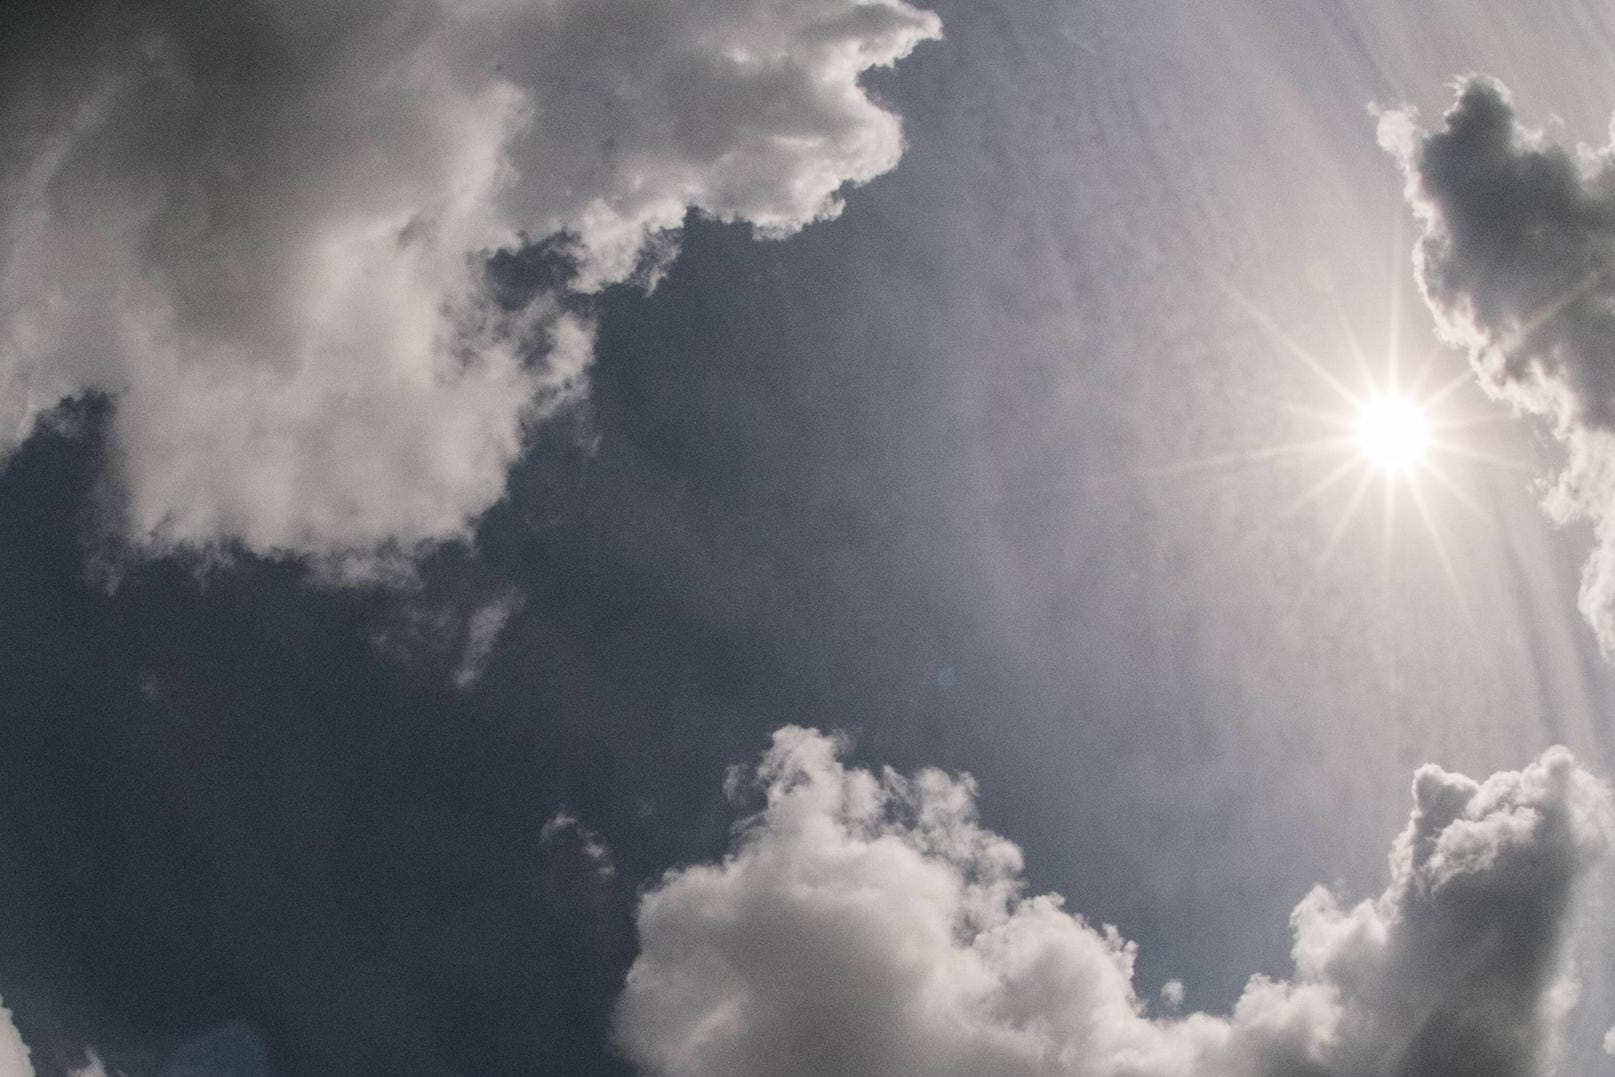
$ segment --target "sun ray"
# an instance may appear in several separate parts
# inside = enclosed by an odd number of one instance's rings
[[[1272,522],[1277,523],[1292,515],[1324,494],[1359,465],[1355,459],[1347,459],[1296,497],[1277,513]]]
[[[1457,502],[1465,508],[1477,519],[1495,533],[1499,530],[1497,522],[1493,516],[1441,468],[1437,465],[1431,464],[1426,468],[1426,473],[1452,495]]]
[[[1327,298],[1339,345],[1335,362],[1328,364],[1284,330],[1272,317],[1234,287],[1224,284],[1224,291],[1280,350],[1299,363],[1347,407],[1324,407],[1273,396],[1264,401],[1319,430],[1337,429],[1338,435],[1228,452],[1146,470],[1152,476],[1188,475],[1225,467],[1300,459],[1337,451],[1341,457],[1257,526],[1247,529],[1237,546],[1246,550],[1267,541],[1281,522],[1327,498],[1325,529],[1308,575],[1291,609],[1303,604],[1336,558],[1379,480],[1380,586],[1390,588],[1394,546],[1401,538],[1398,519],[1403,490],[1411,500],[1442,574],[1471,626],[1474,620],[1461,584],[1458,562],[1443,531],[1431,496],[1438,489],[1494,533],[1500,530],[1496,517],[1442,464],[1466,460],[1529,474],[1530,468],[1487,452],[1457,432],[1504,420],[1503,416],[1454,408],[1454,398],[1475,376],[1468,365],[1448,376],[1442,351],[1435,347],[1405,356],[1401,308],[1407,288],[1406,267],[1399,256],[1393,266],[1388,331],[1382,369],[1377,376],[1338,294],[1330,290]],[[1583,282],[1544,306],[1523,329],[1527,332],[1575,300],[1585,287]],[[1373,523],[1360,532],[1372,539]],[[1347,384],[1361,378],[1361,391]]]
[[[1250,551],[1260,546],[1276,527],[1312,502],[1320,498],[1360,465],[1356,460],[1348,457],[1325,475],[1315,481],[1278,511],[1269,515],[1257,525],[1250,528],[1236,544],[1236,548],[1242,551]]]
[[[1484,426],[1499,426],[1516,422],[1515,417],[1503,412],[1479,413],[1434,419],[1431,423],[1432,433],[1440,433],[1468,429]]]
[[[1149,478],[1163,478],[1209,470],[1270,461],[1290,456],[1303,456],[1328,450],[1340,449],[1346,442],[1346,438],[1338,437],[1313,439],[1220,454],[1172,463],[1141,468],[1133,474]]]
[[[1314,577],[1320,575],[1331,559],[1338,548],[1350,524],[1355,517],[1368,490],[1375,477],[1372,472],[1365,469],[1362,475],[1342,510],[1315,563],[1314,570]]]
[[[1594,270],[1566,289],[1562,294],[1547,301],[1513,332],[1503,347],[1505,352],[1512,351],[1549,321],[1556,317],[1568,306],[1581,298],[1603,278],[1602,271]]]
[[[1409,493],[1420,516],[1444,574],[1465,617],[1471,628],[1475,627],[1474,619],[1458,577],[1454,563],[1422,493],[1416,485],[1409,485]]]
[[[1432,347],[1423,351],[1417,373],[1410,378],[1399,378],[1392,382],[1388,375],[1386,384],[1391,388],[1422,400],[1428,404],[1433,404],[1431,391],[1426,387],[1441,361],[1442,353]]]
[[[1345,340],[1347,349],[1352,356],[1365,386],[1373,383],[1374,377],[1367,355],[1361,345],[1347,313],[1339,298],[1338,293],[1331,289],[1329,294],[1336,321]]]
[[[1397,215],[1393,225],[1392,250],[1392,270],[1389,275],[1391,282],[1389,302],[1389,318],[1387,348],[1387,384],[1392,387],[1396,385],[1399,373],[1401,331],[1401,315],[1404,286],[1405,257],[1403,243],[1403,222],[1401,216]]]
[[[1341,413],[1294,401],[1278,400],[1277,406],[1298,416],[1338,426],[1343,430],[1349,430],[1352,424],[1351,417]]]
[[[1432,447],[1443,453],[1501,468],[1529,476],[1533,476],[1537,473],[1523,464],[1470,447],[1442,440],[1436,440]]]
[[[1293,357],[1301,362],[1335,392],[1348,402],[1353,401],[1357,396],[1320,361],[1286,333],[1263,311],[1232,286],[1225,283],[1224,290],[1237,303],[1271,336]]]
[[[1312,570],[1300,589],[1286,606],[1284,620],[1292,619],[1306,606],[1346,533],[1374,479],[1373,473],[1365,470],[1347,500],[1324,546],[1315,560]]]
[[[1386,481],[1382,484],[1384,493],[1381,556],[1381,583],[1385,583],[1389,581],[1390,559],[1394,538],[1398,483]]]
[[[1474,620],[1462,587],[1458,565],[1430,497],[1438,489],[1495,534],[1500,528],[1493,514],[1442,465],[1443,461],[1469,461],[1530,474],[1530,469],[1479,448],[1458,432],[1504,420],[1495,414],[1454,413],[1453,401],[1475,375],[1468,365],[1448,376],[1440,348],[1420,351],[1413,370],[1403,349],[1402,304],[1407,285],[1404,265],[1399,257],[1392,273],[1388,334],[1381,373],[1376,376],[1337,294],[1328,295],[1339,339],[1338,361],[1326,365],[1239,291],[1227,287],[1228,294],[1284,352],[1307,368],[1347,408],[1328,408],[1281,399],[1276,405],[1320,429],[1338,428],[1343,436],[1305,442],[1311,452],[1343,447],[1345,455],[1242,539],[1241,548],[1265,541],[1280,522],[1326,497],[1333,513],[1295,606],[1305,602],[1339,552],[1379,477],[1381,506],[1379,568],[1381,586],[1390,587],[1402,491],[1408,495],[1435,557],[1469,624]],[[1192,468],[1222,466],[1224,462],[1288,458],[1293,447],[1276,445],[1272,450],[1223,455]],[[1531,321],[1537,325],[1577,298],[1582,284],[1546,306]],[[1361,377],[1363,390],[1355,393],[1346,382]]]
[[[1438,408],[1449,397],[1455,392],[1473,381],[1473,371],[1466,366],[1451,379],[1432,392],[1421,397],[1428,409]]]

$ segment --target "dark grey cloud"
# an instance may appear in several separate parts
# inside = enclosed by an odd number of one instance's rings
[[[353,569],[468,531],[471,521],[498,500],[529,423],[579,388],[593,348],[590,319],[546,292],[512,308],[492,301],[481,259],[536,237],[565,237],[577,293],[653,273],[673,251],[673,233],[691,210],[780,237],[840,211],[839,190],[891,169],[903,148],[899,120],[864,93],[859,77],[939,33],[937,18],[900,0],[524,3],[511,0],[373,0],[351,5],[267,1],[221,9],[177,2],[44,4],[8,5],[0,29],[0,349],[0,453],[10,453],[63,398],[94,391],[116,398],[112,457],[120,528],[139,548],[214,547],[315,554]]]
[[[779,731],[752,776],[767,800],[723,860],[673,870],[645,894],[637,911],[641,946],[616,1014],[620,1043],[649,1073],[669,1077],[1000,1074],[1152,1077],[1393,1075],[1522,1077],[1554,1070],[1560,1033],[1576,995],[1570,929],[1588,870],[1606,854],[1612,831],[1607,791],[1560,748],[1526,767],[1478,782],[1430,765],[1416,772],[1412,814],[1390,854],[1391,881],[1378,897],[1348,905],[1326,887],[1313,890],[1292,913],[1294,973],[1286,981],[1254,976],[1228,1015],[1153,1016],[1132,985],[1136,948],[1111,926],[1093,927],[1054,897],[1026,894],[1020,849],[979,825],[973,781],[926,769],[910,777],[846,766],[842,741],[790,726]]]
[[[1466,348],[1484,389],[1524,412],[1547,417],[1568,450],[1568,463],[1548,492],[1547,505],[1560,519],[1586,517],[1594,523],[1598,546],[1584,569],[1580,602],[1607,655],[1615,655],[1615,171],[1609,149],[1561,146],[1519,120],[1507,88],[1494,79],[1476,76],[1463,81],[1438,130],[1422,130],[1412,110],[1387,111],[1380,120],[1380,142],[1395,156],[1407,176],[1407,197],[1425,229],[1415,251],[1418,280],[1445,339]]]

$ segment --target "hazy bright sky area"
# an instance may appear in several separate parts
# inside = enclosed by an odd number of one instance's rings
[[[1504,1077],[1615,1072],[1615,934],[1608,927],[1615,724],[1615,10],[1590,0],[356,0],[9,1],[0,11],[0,955],[0,1075],[542,1074],[665,1077]]]

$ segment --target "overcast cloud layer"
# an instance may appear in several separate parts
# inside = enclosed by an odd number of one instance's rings
[[[486,253],[561,233],[571,237],[572,293],[651,274],[673,251],[671,235],[690,208],[779,236],[839,212],[838,189],[890,170],[903,148],[899,121],[859,88],[861,71],[892,62],[940,30],[936,17],[898,0],[559,0],[368,0],[355,4],[262,0],[222,8],[169,2],[48,4],[25,0],[0,22],[0,456],[13,450],[61,399],[91,391],[114,396],[115,496],[122,531],[138,546],[157,550],[240,541],[247,549],[354,559],[456,536],[499,498],[526,424],[578,388],[592,348],[592,325],[551,291],[493,302],[483,268]]]
[[[1488,77],[1465,79],[1439,130],[1422,131],[1412,110],[1391,111],[1382,117],[1379,136],[1407,173],[1407,196],[1425,229],[1415,253],[1420,286],[1445,338],[1466,347],[1484,388],[1523,411],[1548,417],[1569,451],[1568,463],[1549,493],[1548,506],[1560,519],[1587,518],[1594,524],[1598,543],[1584,570],[1580,603],[1606,654],[1615,657],[1615,160],[1612,148],[1563,147],[1518,120],[1508,88]]]
[[[1254,976],[1229,1016],[1152,1017],[1132,986],[1135,945],[1064,910],[1058,897],[1024,895],[1020,850],[977,823],[972,782],[929,769],[910,778],[847,767],[839,758],[844,745],[812,730],[782,728],[754,774],[768,799],[724,861],[674,871],[644,897],[637,917],[643,946],[618,1009],[620,1043],[648,1072],[671,1077],[946,1075],[1303,1075],[1390,1074],[1506,1077],[1552,1071],[1557,1036],[1577,993],[1567,940],[1583,875],[1607,851],[1611,827],[1606,792],[1561,748],[1523,769],[1480,782],[1427,765],[1414,777],[1412,814],[1390,854],[1391,880],[1380,897],[1349,906],[1325,887],[1311,892],[1292,913],[1294,973],[1287,981]]]

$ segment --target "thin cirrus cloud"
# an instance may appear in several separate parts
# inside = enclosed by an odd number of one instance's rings
[[[1378,897],[1349,906],[1320,886],[1292,914],[1294,972],[1288,980],[1253,977],[1229,1015],[1152,1016],[1132,984],[1135,945],[1066,911],[1058,897],[1025,894],[1019,848],[979,825],[972,781],[929,770],[910,777],[846,766],[841,741],[791,726],[779,731],[751,777],[766,791],[766,803],[721,862],[675,869],[644,895],[637,915],[642,947],[617,1008],[619,1045],[646,1073],[666,1077],[777,1074],[783,1077],[872,1077],[895,1073],[1121,1077],[1394,1074],[1511,1076],[1551,1070],[1563,1025],[1576,999],[1571,937],[1590,868],[1606,855],[1612,833],[1607,791],[1560,748],[1524,768],[1477,781],[1427,765],[1414,778],[1412,815],[1390,854],[1391,882]]]
[[[1560,520],[1587,518],[1594,526],[1597,544],[1583,571],[1580,603],[1607,657],[1615,657],[1615,157],[1615,149],[1556,145],[1543,133],[1519,122],[1507,87],[1493,79],[1476,75],[1459,83],[1456,100],[1436,130],[1424,130],[1411,109],[1389,110],[1380,117],[1380,142],[1398,161],[1407,179],[1406,196],[1425,229],[1414,252],[1418,281],[1443,337],[1466,348],[1483,388],[1522,411],[1547,417],[1568,451],[1567,465],[1548,490],[1546,505]]]
[[[0,22],[0,458],[14,450],[63,399],[94,392],[113,398],[111,474],[119,530],[139,550],[240,546],[259,553],[296,553],[350,568],[461,536],[500,496],[528,424],[581,390],[593,340],[589,319],[560,293],[588,294],[616,281],[649,280],[676,248],[674,232],[690,209],[779,237],[840,212],[839,191],[892,169],[903,150],[900,120],[869,97],[858,79],[940,33],[938,18],[901,0],[369,0],[356,4],[261,0],[221,8],[148,0],[132,4],[20,2]],[[488,282],[487,255],[542,240],[565,245],[568,284],[512,303]]]

